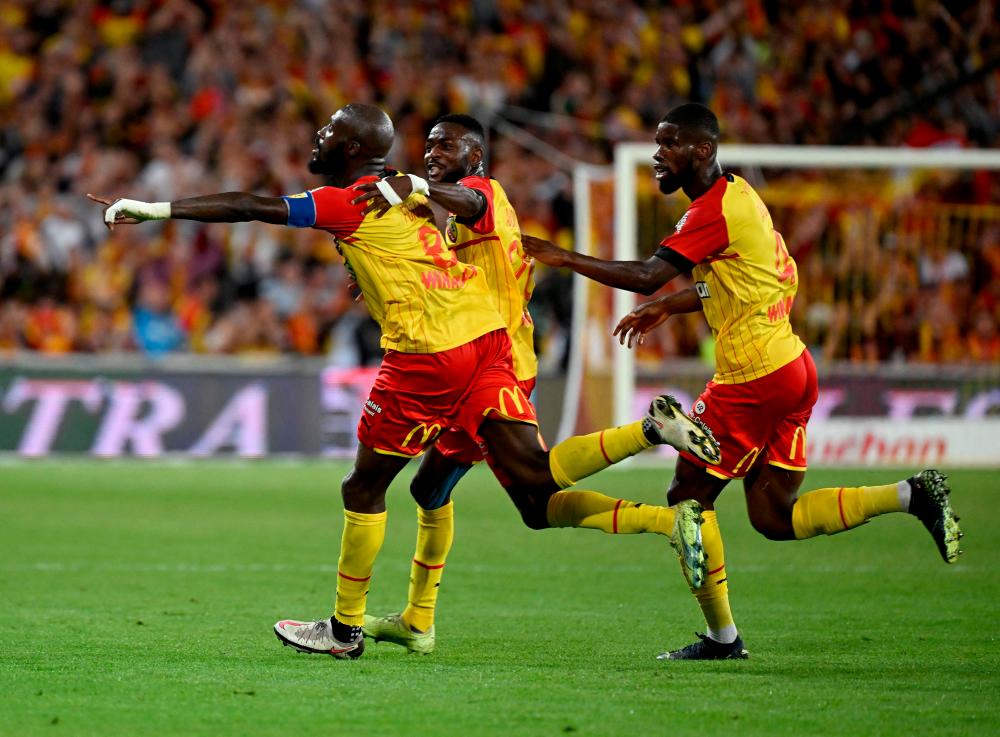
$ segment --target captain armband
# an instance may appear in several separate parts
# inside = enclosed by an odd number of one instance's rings
[[[314,198],[312,192],[307,191],[299,194],[286,196],[282,197],[288,208],[288,219],[287,224],[292,227],[311,227],[315,225],[316,219],[316,210]]]

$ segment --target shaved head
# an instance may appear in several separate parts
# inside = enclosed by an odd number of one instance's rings
[[[388,115],[378,107],[362,103],[350,103],[337,110],[326,125],[316,132],[315,141],[316,145],[309,163],[310,172],[326,176],[329,183],[335,186],[346,186],[363,175],[381,175],[385,166],[385,160],[392,146],[394,137],[394,127]]]
[[[348,135],[359,143],[363,152],[369,156],[383,158],[387,155],[392,145],[394,137],[394,127],[390,118],[382,109],[372,105],[361,103],[351,103],[344,106],[334,114],[334,118],[342,117]]]

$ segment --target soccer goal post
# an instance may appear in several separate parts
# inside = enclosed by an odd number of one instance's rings
[[[945,241],[960,251],[972,249],[988,230],[1000,226],[1000,208],[987,202],[955,200],[952,190],[967,191],[975,186],[955,187],[955,179],[968,180],[980,172],[1000,169],[1000,151],[945,148],[917,149],[899,148],[749,145],[720,145],[719,159],[725,169],[746,177],[770,207],[776,228],[788,239],[792,229],[805,249],[820,249],[827,259],[835,259],[843,244],[862,243],[870,250],[904,247],[916,253],[933,242]],[[613,167],[579,166],[574,173],[577,251],[620,261],[648,258],[689,204],[682,193],[665,198],[658,192],[650,169],[655,146],[627,142],[616,147]],[[576,276],[571,351],[559,438],[601,427],[602,423],[623,424],[637,417],[637,376],[645,371],[638,363],[656,362],[656,354],[639,355],[619,345],[610,335],[612,327],[637,304],[635,294],[606,288]],[[687,335],[671,337],[663,348],[660,372],[711,373],[690,349],[699,327],[686,324]],[[799,292],[814,289],[812,312],[820,323],[824,310],[818,288],[809,286],[809,274],[803,274],[806,284]],[[928,189],[949,193],[931,207],[923,195]]]

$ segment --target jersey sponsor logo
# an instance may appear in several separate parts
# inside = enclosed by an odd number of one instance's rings
[[[686,211],[678,221],[675,226],[675,233],[679,233],[685,225],[689,215],[689,211]]]
[[[706,408],[705,402],[699,398],[694,405],[693,409],[696,414],[701,414],[705,412]]]
[[[707,299],[711,297],[708,285],[705,281],[699,281],[695,283],[695,289],[698,296],[702,299]]]
[[[463,271],[459,276],[453,276],[447,273],[439,271],[426,271],[421,274],[421,280],[424,286],[428,289],[449,289],[453,290],[463,288],[467,282],[477,276],[478,272],[475,266],[467,265]]]
[[[370,399],[365,401],[364,411],[371,416],[375,416],[375,414],[382,414],[382,407]]]
[[[787,318],[791,311],[794,300],[794,296],[787,296],[767,308],[767,318],[769,322],[774,323]]]
[[[508,400],[513,404],[516,409],[516,415],[524,414],[525,410],[525,405],[528,401],[519,387],[504,387],[499,390],[498,397],[498,401],[501,413],[507,415],[513,415],[508,409]]]
[[[428,426],[426,423],[418,423],[407,435],[402,443],[402,447],[407,447],[411,440],[413,440],[418,432],[422,434],[417,446],[422,446],[427,445],[430,441],[434,440],[441,431],[441,424],[435,423]]]

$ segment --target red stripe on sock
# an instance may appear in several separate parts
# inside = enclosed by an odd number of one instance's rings
[[[605,431],[602,430],[599,436],[599,442],[601,451],[603,456],[608,464],[613,464],[613,462],[606,452],[604,444],[604,435]]]
[[[613,513],[613,533],[616,534],[618,533],[618,511],[624,500],[619,499],[616,503]]]
[[[840,487],[838,493],[838,505],[840,517],[842,521],[845,530],[849,527],[845,517],[844,513],[842,500],[844,489],[844,487]]]
[[[360,582],[364,582],[370,580],[371,576],[366,577],[362,578],[358,578],[350,576],[338,570],[338,575],[343,578],[351,581]]]
[[[708,571],[707,575],[713,575],[722,571],[725,567],[724,563],[723,565],[713,570]]]
[[[433,570],[442,569],[445,565],[444,563],[437,565],[430,565],[422,562],[414,558],[412,562],[424,568],[429,570]]]

